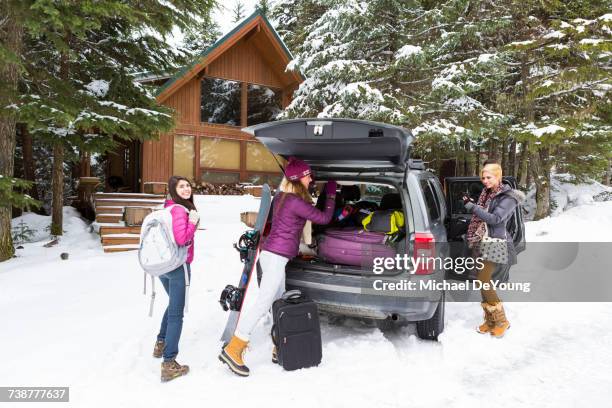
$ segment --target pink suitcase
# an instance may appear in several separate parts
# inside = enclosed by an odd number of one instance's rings
[[[374,232],[369,232],[359,228],[344,228],[342,229],[328,229],[322,234],[317,236],[318,252],[319,258],[328,263],[367,267],[372,267],[374,258],[383,257],[395,257],[396,253],[396,249],[390,245],[385,243],[386,237],[384,233]]]

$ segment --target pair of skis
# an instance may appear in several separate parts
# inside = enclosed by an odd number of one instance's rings
[[[224,289],[221,295],[220,302],[224,310],[230,310],[230,314],[220,340],[225,344],[229,342],[235,331],[239,321],[242,306],[248,302],[249,287],[252,283],[253,272],[257,266],[261,246],[261,242],[267,222],[272,200],[270,187],[265,183],[262,188],[260,205],[257,218],[253,230],[246,232],[234,246],[240,252],[241,260],[244,264],[243,270],[237,287],[229,285]]]

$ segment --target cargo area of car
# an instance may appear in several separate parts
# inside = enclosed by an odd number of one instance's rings
[[[406,229],[407,220],[401,194],[394,185],[359,181],[340,181],[336,197],[335,210],[331,222],[326,225],[307,225],[301,238],[299,255],[288,263],[287,270],[302,270],[353,275],[373,275],[373,258],[384,258],[406,253],[407,238]],[[322,210],[327,196],[322,193],[316,200],[316,206]],[[402,272],[402,270],[393,268],[383,270],[382,275],[394,275]]]

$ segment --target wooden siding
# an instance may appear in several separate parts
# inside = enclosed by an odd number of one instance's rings
[[[143,154],[141,191],[143,191],[144,182],[167,182],[172,172],[173,160],[173,147],[174,133],[160,135],[159,141],[147,141],[143,142]]]
[[[199,124],[200,120],[200,99],[201,85],[200,81],[196,76],[184,86],[180,88],[166,100],[163,104],[172,108],[176,111],[176,123],[193,124]]]
[[[227,51],[208,66],[207,76],[229,79],[258,84],[278,88],[284,88],[287,84],[283,83],[276,74],[265,61],[258,49],[254,45],[252,40],[243,40]]]

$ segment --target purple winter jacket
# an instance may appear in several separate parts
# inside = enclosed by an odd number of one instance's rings
[[[326,224],[330,222],[334,211],[334,197],[328,197],[325,203],[325,210],[321,211],[305,201],[297,195],[289,193],[282,193],[273,200],[273,217],[271,230],[263,245],[262,249],[290,259],[298,255],[300,236],[307,220],[309,220],[316,224]],[[279,205],[283,195],[285,195],[282,205],[279,209]]]

